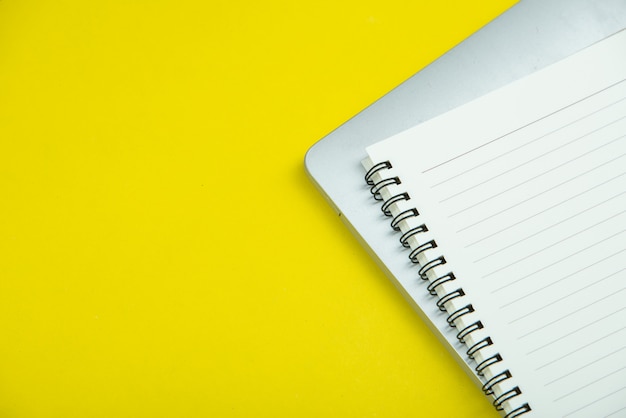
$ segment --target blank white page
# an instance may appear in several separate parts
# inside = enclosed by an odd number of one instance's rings
[[[403,231],[423,222],[430,230],[411,239],[412,248],[434,237],[439,247],[425,252],[422,262],[443,255],[448,263],[431,271],[437,276],[452,271],[458,279],[440,293],[462,286],[466,296],[446,305],[451,311],[470,301],[476,312],[461,318],[458,328],[479,317],[485,328],[470,335],[470,343],[487,334],[495,344],[487,350],[499,352],[504,359],[502,365],[514,375],[510,380],[524,391],[518,398],[528,402],[534,411],[526,416],[579,417],[626,416],[626,30],[621,32],[547,68],[423,124],[367,148],[371,163],[390,161],[393,167],[376,175],[376,179],[397,175],[402,183],[384,188],[385,199],[405,190],[412,198],[392,206],[394,216],[412,206],[421,214],[400,224]]]

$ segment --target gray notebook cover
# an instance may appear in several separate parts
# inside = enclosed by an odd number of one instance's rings
[[[315,144],[306,155],[305,164],[308,174],[333,207],[419,314],[435,332],[476,383],[480,383],[465,353],[466,347],[458,343],[452,330],[417,276],[417,268],[409,263],[386,219],[381,213],[379,205],[375,204],[363,180],[364,171],[360,163],[365,157],[365,148],[370,145],[509,83],[561,59],[626,27],[626,0],[569,0],[523,0],[508,11]]]

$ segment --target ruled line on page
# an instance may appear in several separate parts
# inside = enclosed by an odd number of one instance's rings
[[[616,314],[626,310],[626,306],[611,313],[593,321],[579,328],[553,340],[526,353],[528,355],[532,354],[545,348],[565,338],[583,330],[604,320]]]
[[[535,195],[521,202],[519,202],[500,211],[490,215],[476,222],[458,230],[455,232],[459,233],[464,231],[481,223],[505,212],[535,198],[540,195]],[[620,174],[602,182],[597,184],[573,197],[577,197],[587,192],[591,191],[612,181],[625,175],[626,171]],[[562,183],[548,190],[541,193],[540,194],[550,191],[559,186],[565,184]],[[574,179],[570,179],[564,183],[566,183]],[[576,177],[584,175],[584,173]],[[561,203],[565,201],[559,202]]]
[[[591,287],[626,270],[626,267],[605,276],[600,279],[585,286],[567,295],[561,297],[512,320],[508,324],[510,325],[531,315],[544,309],[573,295]],[[601,263],[614,255],[605,258],[583,268],[572,274],[567,275],[560,279],[519,298],[516,299],[499,307],[499,309],[503,309],[516,303],[533,294],[541,292],[547,288],[573,276],[578,273],[591,267]],[[626,251],[626,249],[624,249],[615,254]]]
[[[554,383],[579,371],[611,356],[625,349],[626,345],[616,350],[593,360],[583,365],[578,368],[567,373],[551,381],[544,384],[544,388]]]
[[[608,237],[602,239],[592,244],[566,256],[537,270],[522,277],[502,287],[496,289],[491,292],[492,294],[497,292],[521,280],[529,277],[550,267],[560,263],[591,248],[625,232],[626,230],[622,230]],[[482,276],[483,279],[487,276]]]
[[[605,241],[601,240],[589,246],[566,257],[542,267],[538,270],[533,271],[533,272],[521,277],[506,284],[490,292],[492,294],[496,293],[506,288],[532,276],[544,270],[562,262],[575,255],[577,255]],[[617,254],[624,252],[625,249],[619,250]],[[589,265],[581,270],[585,270],[592,265]],[[608,238],[611,238],[620,233],[618,233]],[[568,277],[564,277],[564,279]]]
[[[626,212],[626,209],[618,213],[608,217],[590,226],[584,228],[562,239],[539,250],[526,256],[516,260],[507,265],[500,268],[482,277],[489,276],[504,269],[520,262],[541,252],[565,241],[601,224],[618,216]],[[475,263],[503,250],[509,248],[514,245],[527,239],[537,235],[542,232],[555,226],[565,221],[562,221],[557,223],[553,224],[537,233],[531,235],[510,245],[477,260],[474,260],[474,264]],[[572,219],[571,217],[566,220]]]
[[[575,198],[584,194],[596,188],[592,188],[584,191],[573,196],[567,199],[561,201],[554,205],[553,205],[517,222],[495,232],[487,236],[483,237],[478,240],[471,243],[465,246],[466,249],[476,244],[481,242],[486,239],[491,238],[496,235],[509,229],[533,218],[559,206],[570,201]],[[626,193],[626,191],[623,191],[609,198],[574,215],[562,221],[564,222],[568,220],[587,211],[595,208]],[[553,225],[558,225],[558,223]]]
[[[626,366],[624,366],[620,368],[615,370],[610,373],[603,376],[584,385],[561,396],[554,399],[552,400],[555,402],[572,395],[579,391],[588,387],[594,384],[615,374],[620,372],[625,369],[626,369]]]
[[[556,151],[560,150],[565,147],[582,139],[586,138],[590,135],[597,132],[622,120],[626,119],[626,115],[615,120],[574,139],[542,154],[525,161],[524,162],[497,174],[481,182],[476,183],[439,201],[439,203],[443,203],[462,194],[484,185],[489,182],[518,169]],[[518,187],[572,162],[625,137],[626,135],[622,135],[606,143],[599,146],[550,169],[531,178],[513,187],[514,188]]]
[[[466,207],[448,216],[451,217],[450,218],[483,204],[494,198],[499,196],[544,175],[573,161],[574,160],[570,160],[541,174],[517,184],[484,199],[476,203]],[[626,156],[625,152],[620,155],[602,163],[578,175],[541,192],[519,203],[518,205],[526,202],[544,194],[585,175],[609,164],[625,156]],[[626,135],[624,135],[615,139],[620,139]]]
[[[623,101],[626,100],[626,96],[625,98],[620,99],[590,113],[582,117],[564,125],[526,143],[512,149],[506,151],[494,157],[484,161],[455,175],[437,183],[431,186],[431,188],[435,188],[472,171],[511,153],[523,148],[534,143],[539,140],[560,130],[570,126],[576,123],[602,111]]]
[[[565,418],[590,406],[613,395],[622,391],[626,388],[626,386],[623,387],[602,397],[595,400],[594,401],[583,406],[564,415],[563,414],[563,418]]]
[[[608,221],[613,219],[626,212],[626,209],[620,212],[602,220],[594,224],[577,231],[565,237],[534,252],[530,253],[499,268],[481,277],[486,278],[490,276],[508,268],[512,266],[528,259],[566,241],[579,235]],[[626,230],[621,231],[626,233]]]
[[[624,287],[619,290],[610,294],[600,298],[588,304],[573,311],[570,311],[565,315],[561,317],[543,325],[528,332],[522,335],[517,338],[519,340],[533,334],[534,333],[539,331],[560,321],[569,317],[573,314],[577,313],[594,305],[605,300],[622,292],[626,289],[626,287]]]
[[[576,101],[572,102],[565,106],[541,117],[509,132],[503,135],[478,146],[472,149],[458,155],[448,160],[431,167],[421,172],[425,173],[441,167],[453,161],[488,145],[501,139],[513,133],[524,129],[540,121],[548,118],[562,111],[578,104],[584,101],[626,81],[626,79],[622,79],[606,87],[580,99]]]
[[[610,258],[622,253],[626,251],[626,247],[617,252],[606,257],[591,264],[589,264],[582,268],[577,270],[573,273],[567,274],[559,279],[543,287],[538,288],[527,294],[511,301],[504,305],[499,307],[500,309],[504,308],[508,306],[516,303],[523,299],[543,291],[549,287],[568,279],[573,276],[599,264],[602,263]],[[510,325],[516,321],[522,318],[517,318],[508,324]]]
[[[615,196],[614,197],[606,200],[602,202],[596,204],[577,213],[558,222],[552,224],[534,233],[523,238],[486,255],[480,258],[473,261],[475,263],[479,262],[498,253],[503,251],[542,233],[561,224],[577,217],[584,213],[585,213],[600,206],[608,201],[612,200]],[[626,192],[621,192],[619,195],[626,193]]]
[[[544,368],[560,361],[570,356],[579,352],[583,349],[591,346],[612,336],[626,329],[626,325],[621,328],[615,331],[613,331],[601,337],[575,349],[550,361],[550,362],[544,364],[536,368],[535,371],[538,371]]]
[[[626,406],[625,406],[604,416],[604,418],[608,418],[617,414],[621,412],[626,410]]]

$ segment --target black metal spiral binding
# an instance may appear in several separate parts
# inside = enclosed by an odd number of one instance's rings
[[[487,358],[480,363],[479,363],[475,369],[478,375],[480,376],[484,376],[483,371],[488,367],[498,362],[502,361],[502,356],[498,353],[496,353],[496,354],[492,356]]]
[[[439,257],[434,259],[426,263],[419,269],[418,274],[423,280],[428,280],[428,278],[427,273],[435,268],[435,267],[446,264],[446,259],[442,256]]]
[[[392,164],[387,160],[373,165],[365,175],[365,181],[370,187],[370,192],[376,200],[383,201],[381,209],[386,216],[392,217],[391,226],[395,231],[402,232],[402,223],[420,216],[417,208],[400,209],[396,207],[400,212],[394,216],[391,208],[396,204],[410,201],[411,197],[405,192],[399,192],[387,198],[383,197],[382,191],[387,187],[403,184],[397,176],[386,176],[382,173],[393,168]],[[457,280],[453,272],[447,272],[438,276],[432,281],[429,277],[429,272],[439,270],[437,268],[447,264],[445,256],[439,256],[421,264],[417,275],[423,280],[429,281],[427,289],[430,294],[438,298],[436,304],[440,310],[448,313],[446,320],[451,327],[457,327],[457,319],[474,312],[473,304],[468,304],[449,313],[446,305],[453,300],[465,296],[464,290],[459,287],[440,296],[438,290],[439,286],[446,284],[450,285]],[[494,398],[493,405],[498,410],[504,410],[505,403],[522,394],[521,389],[517,386],[496,395],[494,388],[505,381],[513,377],[508,369],[500,372],[487,379],[482,388],[485,394]],[[493,345],[492,339],[488,336],[470,344],[467,339],[473,332],[484,329],[483,322],[477,320],[459,330],[456,336],[460,342],[468,344],[467,356],[473,360],[476,354]],[[418,257],[423,254],[438,247],[435,240],[429,240],[412,249],[408,256],[412,263],[420,264]],[[418,235],[427,232],[428,228],[424,223],[410,228],[400,236],[400,242],[403,247],[411,247],[409,239]],[[474,369],[479,376],[484,376],[486,369],[504,360],[498,352],[479,362]],[[509,411],[504,418],[514,418],[530,412],[531,408],[527,402]]]
[[[465,296],[465,292],[460,288],[457,289],[448,293],[439,299],[436,303],[439,309],[443,312],[447,311],[445,305],[452,300],[460,297]],[[447,321],[448,319],[448,323],[450,323],[449,318],[450,320],[450,316],[448,316]]]
[[[381,211],[387,216],[391,216],[392,215],[390,211],[389,212],[389,207],[393,204],[403,200],[410,200],[410,196],[406,193],[401,193],[392,197],[386,201],[384,203],[381,207]]]
[[[487,395],[490,395],[494,394],[494,389],[493,391],[494,386],[506,380],[511,378],[512,376],[509,370],[505,370],[489,379],[482,387],[483,392]]]
[[[399,225],[401,222],[406,220],[412,217],[416,217],[420,215],[419,214],[417,210],[413,208],[412,208],[402,212],[393,218],[393,219],[391,223],[391,227],[396,231],[400,231]]]
[[[477,330],[481,329],[485,328],[484,327],[481,321],[477,321],[467,326],[457,333],[457,338],[460,342],[464,343],[465,341],[465,337],[466,337],[471,333]]]
[[[453,273],[449,273],[440,277],[434,281],[430,283],[427,287],[427,289],[432,296],[437,296],[437,287],[447,282],[453,281],[457,279],[456,278]]]
[[[401,184],[401,183],[398,177],[389,178],[383,179],[375,183],[371,186],[370,191],[373,196],[375,200],[383,200],[382,196],[380,195],[380,191],[384,188],[390,185],[395,184]]]
[[[474,354],[487,347],[493,345],[493,342],[490,337],[487,337],[473,344],[466,352],[467,356],[471,359],[474,359]]]
[[[496,409],[500,411],[504,409],[502,405],[505,402],[512,398],[521,394],[521,391],[518,386],[515,386],[515,387],[501,394],[494,399],[493,404]]]
[[[524,414],[531,411],[531,408],[527,402],[519,407],[511,411],[507,414],[506,414],[504,418],[515,418]]]
[[[434,249],[438,246],[434,240],[431,240],[419,246],[410,252],[408,258],[414,263],[418,263],[417,259],[418,255],[430,249]],[[417,233],[428,231],[424,224],[420,226],[424,229],[418,232]]]
[[[389,161],[385,161],[380,163],[376,164],[369,169],[365,176],[365,180],[368,185],[373,185],[374,183],[371,179],[373,175],[380,171],[384,169],[389,169],[393,167]]]

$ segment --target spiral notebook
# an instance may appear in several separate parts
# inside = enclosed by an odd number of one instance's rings
[[[416,276],[424,280],[424,292],[429,292],[449,322],[483,384],[483,390],[506,417],[611,417],[626,416],[626,29],[544,69],[449,112],[366,148],[368,157],[363,163],[370,192],[388,219],[410,261],[416,264]]]

